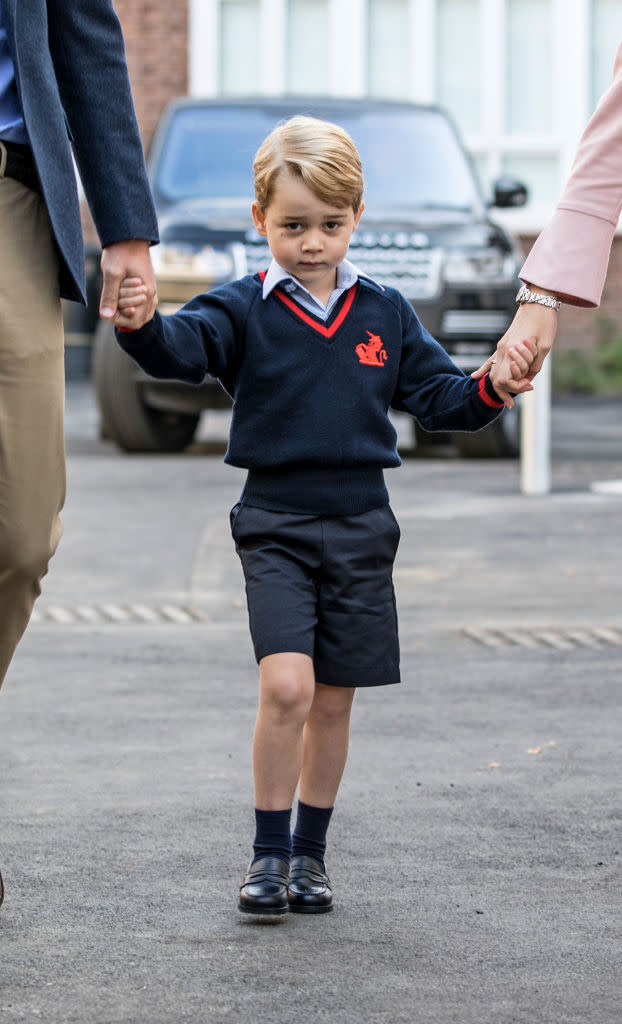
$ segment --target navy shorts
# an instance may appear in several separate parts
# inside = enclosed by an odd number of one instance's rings
[[[338,686],[371,686],[400,683],[398,630],[392,571],[400,536],[399,526],[388,505],[357,515],[325,517],[273,511],[238,503],[231,511],[231,531],[244,572],[251,634],[257,661],[270,653],[301,652],[313,658],[316,682]]]

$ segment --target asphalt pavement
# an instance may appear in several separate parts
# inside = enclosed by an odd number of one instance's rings
[[[91,390],[81,383],[67,389],[69,484],[64,536],[38,606],[0,696],[0,863],[8,892],[0,916],[0,1021],[4,1024],[187,1024],[619,1024],[622,1014],[620,777],[622,761],[620,714],[622,495],[593,484],[622,480],[622,401],[560,400],[553,406],[553,491],[543,498],[520,495],[518,463],[509,460],[466,461],[444,451],[422,457],[410,451],[404,423],[404,465],[387,479],[403,535],[395,575],[402,638],[403,684],[360,693],[355,701],[350,757],[331,827],[327,862],[336,893],[331,915],[290,915],[268,926],[238,914],[235,898],[252,842],[251,740],[256,700],[256,671],[248,636],[240,572],[228,533],[228,510],[237,498],[244,474],[221,463],[226,416],[208,418],[192,451],[182,456],[127,457],[100,440]]]

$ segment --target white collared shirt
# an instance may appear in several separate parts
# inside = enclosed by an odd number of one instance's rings
[[[310,293],[307,288],[279,265],[277,261],[273,258],[263,282],[262,298],[265,300],[274,288],[279,286],[308,311],[327,320],[332,310],[342,294],[354,285],[359,278],[368,276],[358,270],[355,265],[345,259],[337,266],[337,286],[332,292],[325,307],[321,301]]]

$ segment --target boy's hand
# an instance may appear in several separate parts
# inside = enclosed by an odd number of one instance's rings
[[[142,279],[137,277],[128,277],[123,280],[119,288],[117,304],[117,313],[114,319],[114,326],[122,330],[135,330],[146,322],[144,318],[145,310],[144,308],[149,301],[148,289]],[[152,319],[150,315],[147,319]]]

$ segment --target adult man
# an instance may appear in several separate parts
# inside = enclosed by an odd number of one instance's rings
[[[157,228],[131,96],[120,24],[108,0],[0,0],[0,686],[26,626],[43,577],[62,533],[59,515],[66,490],[63,428],[64,376],[61,297],[85,301],[85,274],[79,206],[71,149],[74,155],[103,248],[101,314],[122,324],[117,308],[118,285],[125,276],[137,276],[147,283],[148,300],[131,326],[141,326],[143,316],[150,316],[155,302],[155,288],[148,247],[157,240]]]

